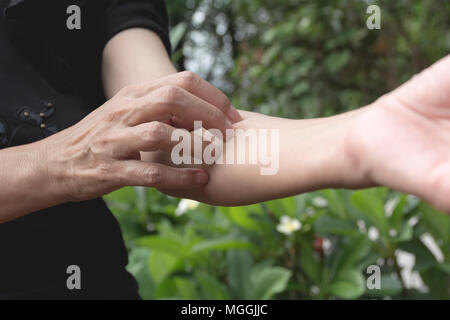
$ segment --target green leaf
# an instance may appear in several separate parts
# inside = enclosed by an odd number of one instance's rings
[[[195,285],[190,279],[181,277],[174,277],[173,280],[178,291],[180,295],[181,299],[189,300],[200,299],[197,289]]]
[[[342,220],[331,217],[328,215],[322,215],[315,221],[314,225],[316,233],[322,236],[325,236],[329,234],[340,235],[346,235],[350,236],[358,234],[360,232],[355,228],[354,224],[347,220]]]
[[[326,66],[330,73],[334,73],[340,70],[347,65],[347,64],[350,60],[351,56],[351,54],[349,50],[344,50],[342,51],[333,53],[328,56],[325,61]]]
[[[231,289],[233,293],[233,299],[249,299],[250,289],[251,289],[250,276],[253,263],[251,254],[247,251],[239,250],[230,250],[227,255],[227,265],[229,266],[228,275],[228,280]]]
[[[339,276],[332,284],[329,289],[330,293],[340,298],[345,299],[355,299],[359,297],[364,293],[365,289],[365,283],[364,278],[360,272],[356,270],[346,270],[339,275]]]
[[[423,271],[437,264],[437,260],[434,256],[424,244],[417,238],[413,238],[412,240],[407,242],[403,242],[399,244],[399,248],[403,250],[411,253],[415,255],[415,264],[414,269],[418,271]]]
[[[200,288],[203,293],[203,299],[207,299],[222,300],[231,299],[230,294],[225,286],[212,276],[205,272],[196,272],[196,278],[200,286]]]
[[[174,280],[174,278],[169,277],[159,285],[155,291],[155,299],[160,299],[164,300],[173,299],[180,299],[177,286]]]
[[[372,188],[353,192],[351,196],[351,200],[353,205],[365,215],[384,235],[388,235],[388,222],[384,210],[384,200],[381,196],[380,191],[376,188]]]
[[[155,284],[149,276],[147,263],[149,254],[149,250],[145,248],[138,247],[131,250],[129,256],[129,262],[126,269],[130,272],[139,284],[139,292],[140,296],[144,299],[154,299],[155,289]]]
[[[450,216],[447,215],[438,211],[429,205],[425,203],[421,203],[419,206],[419,210],[422,212],[423,216],[421,222],[430,232],[436,239],[442,239],[444,243],[448,243],[450,240]]]
[[[158,285],[164,281],[175,269],[179,261],[179,259],[173,255],[160,251],[154,250],[150,252],[148,259],[148,270],[150,275],[154,282]]]
[[[134,188],[132,187],[124,187],[109,194],[104,196],[105,201],[109,202],[124,203],[135,203],[136,199],[136,193]]]
[[[369,254],[373,244],[369,239],[366,234],[360,234],[357,236],[353,237],[348,240],[349,241],[341,251],[337,260],[335,274],[339,277],[339,273],[344,271],[345,269],[354,268],[356,267],[358,263],[362,260]]]
[[[201,252],[217,250],[242,249],[255,249],[254,245],[248,242],[233,240],[228,236],[223,238],[211,239],[203,241],[195,245],[191,248],[190,253],[193,254]]]
[[[280,44],[277,44],[273,45],[267,50],[262,58],[261,62],[262,64],[267,66],[269,64],[275,59],[276,59],[281,50],[281,47],[278,45]]]
[[[287,286],[291,273],[289,270],[279,267],[267,267],[252,274],[252,284],[253,286],[251,295],[252,299],[259,300],[264,300],[272,298],[276,294],[281,292],[285,290]]]
[[[450,263],[442,263],[438,265],[438,267],[440,270],[450,274]]]
[[[403,211],[406,205],[407,201],[407,196],[405,195],[401,195],[398,199],[391,216],[389,219],[389,223],[391,227],[397,229],[395,230],[400,230],[401,223],[403,218]]]
[[[264,33],[263,38],[263,42],[266,43],[272,43],[277,35],[278,34],[278,30],[274,28],[272,28],[270,29]]]
[[[158,250],[167,253],[169,253],[175,256],[179,257],[183,255],[183,244],[176,241],[171,238],[162,237],[158,236],[145,236],[137,240],[137,244],[141,246],[155,250]]]
[[[260,211],[256,208],[260,206],[247,206],[245,207],[235,207],[225,208],[223,207],[219,209],[228,217],[230,221],[239,226],[253,231],[260,231],[260,227],[258,222],[251,217],[254,209],[257,213]]]
[[[407,241],[411,240],[413,236],[413,227],[410,225],[405,221],[403,224],[399,233],[396,237],[392,238],[391,241],[395,243]]]
[[[394,296],[401,294],[402,290],[402,285],[399,279],[398,278],[394,278],[390,275],[381,275],[380,284],[380,289],[366,289],[366,293],[367,295],[375,297]]]
[[[311,242],[302,241],[300,244],[299,254],[300,264],[301,268],[314,283],[319,284],[321,276],[321,267],[318,261],[316,260]]]
[[[184,36],[186,32],[188,27],[187,23],[183,22],[181,22],[171,29],[170,34],[170,40],[171,46],[173,49],[177,48],[179,44]]]
[[[279,217],[283,215],[287,215],[293,217],[295,216],[296,210],[296,201],[294,197],[288,197],[290,198],[279,199],[266,202],[264,204],[275,216]]]
[[[292,91],[293,95],[295,96],[299,96],[306,92],[308,92],[310,88],[309,82],[305,81],[299,81],[294,87]]]
[[[346,207],[341,195],[338,192],[338,190],[330,189],[326,189],[328,190],[322,190],[321,192],[328,201],[330,210],[330,213],[337,217],[338,218],[343,219],[347,217]]]

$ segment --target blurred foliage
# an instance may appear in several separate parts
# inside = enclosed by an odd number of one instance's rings
[[[129,269],[139,281],[141,295],[148,299],[322,299],[339,298],[450,299],[450,217],[435,210],[418,199],[382,188],[357,191],[325,190],[246,207],[226,208],[184,203],[151,189],[125,188],[107,196],[106,200],[120,222],[130,254]],[[173,59],[180,70],[187,68],[198,73],[228,94],[236,106],[278,116],[301,118],[332,115],[371,103],[450,51],[450,0],[431,0],[366,1],[360,0],[313,1],[299,0],[270,1],[254,0],[167,0],[172,29]],[[366,29],[367,6],[373,2],[381,7],[381,30]],[[381,267],[381,289],[367,289],[367,266],[376,264]],[[413,259],[405,264],[405,255]],[[284,226],[282,220],[293,223]]]
[[[411,196],[407,196],[381,188],[358,191],[325,190],[250,206],[227,208],[196,204],[179,213],[176,209],[180,201],[151,189],[127,187],[106,196],[108,204],[120,222],[130,254],[129,271],[139,280],[141,296],[147,299],[269,299],[275,297],[287,299],[324,299],[337,297],[345,299],[390,297],[395,298],[418,298],[449,299],[450,249],[450,218]],[[418,272],[424,283],[417,287],[408,282],[399,263],[398,250],[416,255],[411,272]],[[368,276],[367,266],[377,264],[381,269],[381,288],[369,290],[366,285]],[[278,231],[283,215],[300,222],[301,228],[284,234]],[[436,258],[425,244],[424,237],[433,238],[442,256]]]
[[[187,67],[194,70],[229,94],[236,106],[285,117],[314,117],[340,113],[367,104],[391,90],[450,51],[450,0],[406,0],[388,1],[338,0],[295,0],[273,1],[251,0],[199,0],[181,1],[167,0],[173,27],[181,23],[186,25],[185,36],[175,49],[174,56],[180,69]],[[368,4],[378,4],[381,9],[381,30],[369,30],[366,26]]]

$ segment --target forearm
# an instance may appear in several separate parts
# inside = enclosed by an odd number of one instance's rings
[[[220,179],[215,179],[212,175],[210,184],[214,184],[216,180],[223,185],[232,183],[233,178],[243,184],[242,189],[244,193],[232,194],[238,198],[232,201],[251,203],[298,194],[315,190],[334,187],[341,188],[356,188],[369,186],[374,184],[366,175],[348,140],[348,136],[355,120],[365,109],[360,109],[355,111],[331,117],[325,118],[302,120],[286,120],[275,126],[279,131],[279,171],[272,175],[261,175],[262,165],[245,165],[239,170],[236,165],[234,177],[225,174]]]
[[[62,196],[58,193],[58,189],[50,180],[47,171],[47,160],[46,149],[42,141],[21,146],[4,149],[0,151],[0,223],[6,222],[36,211],[59,204],[63,202]]]
[[[160,38],[154,33],[146,29],[132,28],[124,31],[118,34],[107,43],[103,52],[102,67],[103,86],[107,99],[111,98],[122,88],[128,85],[143,83],[155,80],[177,72],[172,63]]]
[[[269,167],[259,162],[253,165],[248,162],[250,152],[248,145],[244,148],[237,148],[238,143],[236,138],[228,141],[225,147],[224,160],[231,145],[235,149],[234,154],[245,153],[247,160],[245,164],[231,163],[225,160],[225,164],[216,164],[207,168],[210,176],[210,182],[202,191],[175,193],[171,193],[178,196],[194,198],[201,201],[217,205],[245,205],[330,187],[347,188],[367,187],[375,184],[366,174],[364,165],[360,163],[359,157],[354,151],[348,137],[355,121],[367,109],[364,108],[344,114],[325,118],[301,120],[291,120],[261,116],[251,113],[243,113],[245,120],[235,125],[237,129],[267,130],[269,136],[271,130],[277,130],[279,134],[278,154],[272,154],[277,150],[270,147],[272,156],[278,157],[279,162],[275,169],[274,174],[262,175],[262,169]]]
[[[280,195],[291,195],[326,188],[360,188],[369,186],[374,184],[366,174],[358,156],[354,151],[349,137],[351,129],[360,114],[364,112],[365,108],[331,117],[306,120],[296,120],[296,127],[281,133],[280,149],[280,171],[274,178],[275,189],[280,191]]]

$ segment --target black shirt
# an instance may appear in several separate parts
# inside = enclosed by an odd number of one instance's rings
[[[105,101],[101,81],[101,64],[102,50],[109,39],[122,30],[132,27],[143,27],[158,33],[169,51],[167,18],[164,1],[158,0],[0,0],[0,149],[33,142],[75,124]],[[125,269],[128,260],[119,225],[101,198],[79,203],[69,203],[30,214],[22,218],[0,225],[0,298],[138,298],[136,282]],[[68,290],[66,283],[68,277],[67,268],[75,264],[81,268],[81,290]],[[70,30],[67,26],[67,19],[72,15],[66,11],[70,5],[78,5],[81,15],[81,29]]]

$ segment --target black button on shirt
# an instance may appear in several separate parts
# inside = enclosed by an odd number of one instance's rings
[[[101,81],[101,64],[102,50],[109,39],[122,30],[133,27],[143,27],[156,32],[161,38],[169,52],[167,17],[164,2],[160,0],[0,0],[0,149],[33,142],[55,133],[76,123],[105,101]],[[69,203],[30,214],[22,218],[0,225],[0,298],[138,298],[136,281],[126,272],[127,254],[118,223],[101,198],[80,203]],[[75,264],[81,268],[81,290],[69,290],[66,283],[68,276],[67,267]],[[71,5],[77,5],[81,10],[81,29],[69,30],[66,23],[69,16],[66,9]]]

